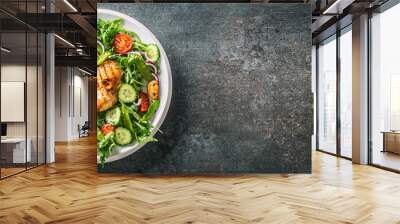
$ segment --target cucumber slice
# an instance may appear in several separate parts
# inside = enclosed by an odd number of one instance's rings
[[[130,85],[128,84],[122,84],[120,88],[119,87],[118,96],[119,100],[124,103],[132,103],[136,100],[137,96],[136,90]]]
[[[119,127],[115,129],[115,139],[116,143],[120,145],[124,145],[129,144],[132,140],[132,136],[131,132],[127,129],[122,127]]]
[[[116,125],[120,122],[121,118],[121,111],[119,107],[116,107],[112,109],[107,111],[105,116],[106,118],[107,123],[114,125]]]
[[[150,44],[148,45],[147,46],[146,53],[147,59],[151,61],[153,63],[157,63],[160,57],[160,52],[158,46],[154,44]]]

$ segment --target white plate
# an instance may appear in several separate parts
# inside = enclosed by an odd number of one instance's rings
[[[151,132],[151,136],[153,136],[162,124],[167,114],[169,107],[171,99],[172,91],[172,80],[171,71],[168,59],[166,54],[162,46],[153,33],[140,22],[126,15],[112,10],[102,9],[97,9],[97,19],[103,19],[112,20],[120,18],[124,19],[123,20],[123,27],[127,30],[136,32],[141,39],[145,43],[154,43],[159,47],[161,55],[159,78],[159,83],[160,105],[152,121],[152,125],[156,128],[153,128]],[[128,156],[137,151],[147,143],[137,144],[135,142],[129,145],[121,147],[115,147],[113,154],[106,159],[106,163],[118,160]],[[99,164],[99,155],[97,158]]]

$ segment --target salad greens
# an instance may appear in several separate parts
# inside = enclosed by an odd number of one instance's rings
[[[128,35],[132,37],[134,41],[138,42],[139,43],[141,42],[139,36],[134,32],[123,29],[122,26],[123,21],[122,19],[110,20],[99,19],[98,21],[97,19],[97,33],[96,31],[97,39],[102,42],[106,49],[111,49],[114,41],[114,37],[119,33],[123,33]]]
[[[134,142],[140,143],[154,141],[158,141],[150,136],[152,127],[151,120],[158,109],[160,104],[158,96],[158,76],[160,53],[158,46],[154,44],[149,44],[143,43],[135,32],[126,30],[122,27],[123,23],[123,19],[110,20],[98,19],[97,24],[97,60],[98,72],[97,76],[98,82],[105,83],[110,83],[113,81],[107,80],[107,75],[99,75],[99,68],[108,61],[116,61],[119,67],[112,69],[117,69],[122,72],[122,76],[116,83],[115,91],[108,89],[101,89],[103,92],[99,93],[99,88],[105,88],[98,85],[97,134],[97,148],[102,166],[107,158],[111,155],[115,147],[130,144]],[[104,91],[117,99],[110,108],[103,110],[99,110],[99,99],[105,95]],[[107,73],[108,69],[102,69]],[[149,83],[152,83],[151,88]]]

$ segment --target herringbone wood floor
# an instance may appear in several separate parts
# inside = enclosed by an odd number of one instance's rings
[[[371,223],[375,224],[400,223],[400,175],[371,167],[354,165],[348,161],[317,152],[313,153],[313,175],[261,175],[177,177],[165,176],[149,177],[133,175],[97,174],[95,165],[96,155],[95,138],[87,138],[81,141],[57,145],[57,163],[40,167],[10,178],[0,181],[0,223],[168,223],[172,224],[187,223],[210,223],[214,224],[227,223]]]

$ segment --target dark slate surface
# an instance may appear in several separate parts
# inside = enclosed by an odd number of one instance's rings
[[[99,172],[123,172],[159,174],[244,173],[311,173],[311,137],[313,129],[313,103],[311,89],[311,34],[310,30],[311,14],[309,5],[301,4],[99,4],[98,8],[112,9],[132,16],[149,28],[157,37],[162,44],[168,56],[172,70],[174,90],[169,113],[161,128],[165,134],[157,135],[159,142],[148,144],[140,150],[127,158],[107,164],[105,168],[99,168]]]

